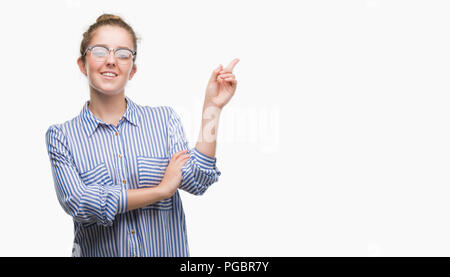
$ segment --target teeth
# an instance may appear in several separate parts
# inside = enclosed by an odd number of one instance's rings
[[[102,73],[102,75],[114,77],[117,75],[113,73],[105,72],[107,73]]]

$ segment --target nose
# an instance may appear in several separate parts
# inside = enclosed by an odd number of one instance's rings
[[[115,53],[113,49],[112,48],[109,52],[109,53],[106,59],[106,63],[109,65],[111,64],[116,65],[116,60]]]

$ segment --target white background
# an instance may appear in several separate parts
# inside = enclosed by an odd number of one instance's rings
[[[207,82],[213,69],[220,64],[226,65],[234,58],[241,58],[235,69],[238,87],[235,95],[223,111],[219,127],[217,165],[223,175],[201,198],[181,192],[187,220],[191,256],[450,256],[449,192],[450,140],[449,120],[450,32],[450,1],[375,0],[245,1],[81,1],[77,0],[31,1],[3,1],[0,8],[1,44],[1,129],[0,256],[70,256],[73,237],[72,219],[61,208],[56,198],[44,136],[50,124],[61,123],[78,115],[89,96],[87,80],[80,72],[76,64],[83,31],[103,12],[119,14],[134,28],[140,38],[137,61],[138,72],[126,88],[126,95],[138,104],[151,106],[170,105],[181,115],[191,147],[195,146],[201,118],[201,106]]]

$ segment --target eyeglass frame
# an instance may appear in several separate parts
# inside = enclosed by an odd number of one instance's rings
[[[117,50],[127,50],[131,51],[133,59],[133,61],[134,61],[136,57],[137,51],[124,47],[118,48],[110,48],[103,45],[97,45],[99,44],[88,46],[83,54],[84,57],[89,49],[90,52],[94,47],[102,47],[108,50],[108,54],[112,51],[114,51],[114,57]]]

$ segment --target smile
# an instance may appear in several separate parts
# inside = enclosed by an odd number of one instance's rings
[[[108,72],[104,72],[100,74],[103,76],[101,77],[104,77],[106,79],[113,79],[118,76],[117,75],[116,73]]]

